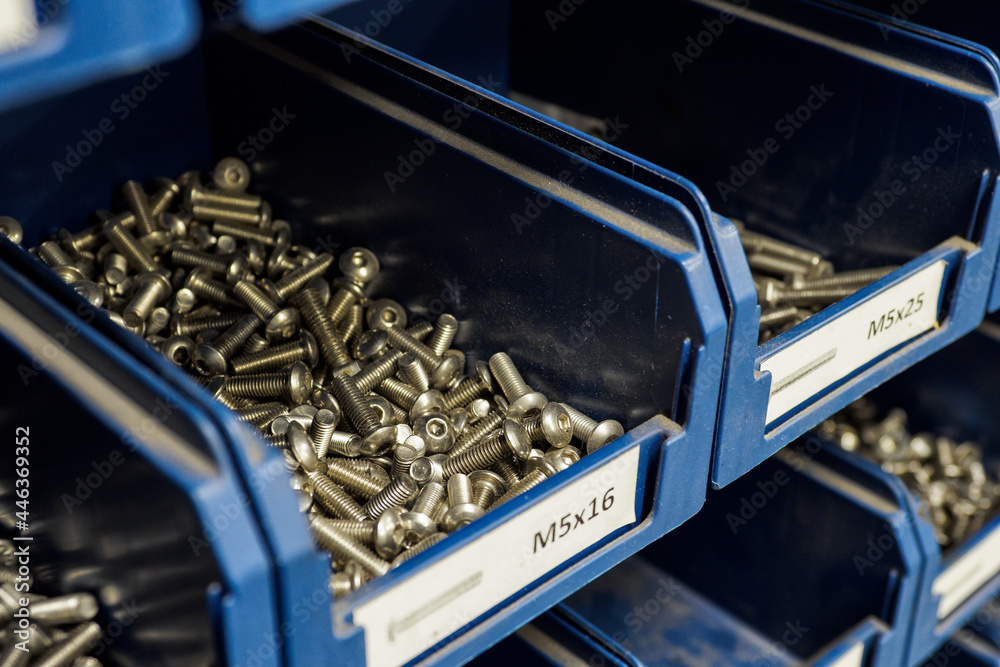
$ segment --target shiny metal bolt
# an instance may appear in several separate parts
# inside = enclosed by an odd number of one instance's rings
[[[311,372],[303,362],[296,362],[286,372],[233,376],[226,381],[226,389],[234,396],[253,398],[264,398],[285,397],[295,403],[302,403],[306,401],[312,392],[313,384]]]
[[[123,313],[123,319],[128,327],[137,327],[145,321],[153,309],[168,298],[172,292],[172,287],[164,271],[140,273],[134,283],[135,292],[133,297]]]
[[[443,472],[446,479],[456,474],[467,473],[477,470],[485,469],[503,458],[512,454],[522,460],[526,458],[531,449],[527,433],[522,425],[512,420],[505,420],[501,429],[488,436],[482,443],[455,457],[451,457],[443,464]]]

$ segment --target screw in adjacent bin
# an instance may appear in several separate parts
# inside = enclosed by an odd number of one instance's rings
[[[34,667],[69,667],[75,658],[80,657],[97,643],[102,633],[101,627],[95,622],[87,622],[76,627],[68,633],[67,638],[54,644],[40,659],[36,661]]]

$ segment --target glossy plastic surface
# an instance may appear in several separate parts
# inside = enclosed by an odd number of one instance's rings
[[[875,287],[853,296],[761,348],[757,344],[759,311],[754,286],[734,227],[725,218],[702,218],[731,325],[712,482],[723,487],[853,399],[972,329],[982,318],[994,273],[998,244],[994,185],[1000,163],[996,129],[997,83],[996,60],[979,50],[907,33],[886,42],[876,22],[825,7],[777,1],[762,3],[686,2],[629,11],[616,2],[591,3],[552,25],[541,2],[525,0],[512,4],[512,89],[605,121],[605,142],[637,155],[635,177],[645,184],[662,179],[650,162],[686,176],[700,188],[715,213],[745,220],[748,226],[824,254],[839,270],[899,263],[905,266]],[[889,289],[936,258],[947,261],[939,326],[916,336],[815,392],[802,395],[800,403],[780,418],[764,420],[772,391],[770,375],[759,368],[799,338]],[[595,33],[608,37],[603,49],[592,48]],[[656,63],[656,78],[641,64]]]
[[[327,576],[284,479],[257,484],[252,471],[266,472],[277,456],[239,428],[219,405],[204,408],[231,433],[228,439],[246,481],[251,510],[264,529],[278,572],[282,622],[275,627],[286,664],[307,665],[334,653],[343,664],[365,664],[364,636],[351,619],[359,607],[417,575],[435,561],[484,537],[603,465],[635,452],[639,469],[634,511],[642,520],[593,540],[481,618],[473,618],[450,640],[432,648],[425,661],[451,662],[470,658],[585,583],[694,514],[704,502],[725,334],[721,301],[691,212],[675,201],[474,110],[369,60],[366,51],[345,59],[340,38],[319,25],[262,38],[244,31],[218,36],[201,52],[171,64],[174,85],[185,94],[149,98],[142,123],[124,124],[91,159],[92,168],[76,170],[62,179],[25,177],[49,167],[41,156],[52,151],[14,130],[5,139],[22,165],[0,170],[0,180],[12,185],[6,211],[23,221],[28,246],[63,224],[77,229],[87,210],[108,206],[110,189],[127,178],[145,179],[211,165],[212,159],[235,153],[251,162],[256,188],[317,252],[365,244],[381,257],[384,271],[372,290],[399,299],[417,319],[451,311],[464,325],[460,345],[471,362],[499,349],[509,352],[531,385],[602,418],[618,417],[629,431],[625,437],[359,592],[334,604],[331,624]],[[58,131],[68,120],[66,109],[98,108],[107,91],[130,82],[118,81],[15,114],[18,130],[46,127]],[[209,401],[183,374],[119,330],[119,343],[194,399]],[[76,298],[24,256],[22,269],[64,299]],[[525,227],[512,217],[538,201],[546,212]],[[628,275],[638,282],[626,295],[615,288]],[[79,210],[75,224],[65,213]]]
[[[90,591],[99,599],[102,608],[98,619],[109,632],[98,649],[105,664],[234,664],[279,622],[271,559],[256,521],[238,508],[244,495],[241,475],[236,471],[219,429],[199,406],[123,353],[89,325],[100,316],[84,306],[68,310],[0,261],[0,353],[7,378],[0,386],[0,420],[6,430],[25,429],[31,494],[28,507],[31,565],[38,592]],[[14,512],[14,465],[0,466],[0,487],[5,514]],[[0,251],[6,256],[21,254],[4,239]],[[260,660],[261,665],[280,665],[275,655]]]
[[[578,619],[645,665],[731,666],[736,665],[903,665],[906,659],[914,598],[921,580],[922,555],[907,513],[905,490],[897,480],[881,480],[845,464],[816,441],[803,439],[722,491],[710,492],[705,509],[691,521],[567,599],[558,609]]]

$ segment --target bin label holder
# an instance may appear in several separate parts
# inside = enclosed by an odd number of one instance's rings
[[[946,262],[939,260],[893,286],[878,293],[762,361],[759,370],[771,372],[771,386],[765,422],[768,426],[799,405],[896,347],[937,326]]]
[[[959,557],[933,580],[932,593],[940,596],[936,617],[940,620],[946,617],[991,579],[1000,571],[1000,525],[994,525],[991,531],[974,546]]]
[[[638,516],[636,500],[641,448],[637,444],[536,505],[529,507],[492,531],[420,570],[414,575],[354,610],[353,621],[365,629],[366,664],[384,667],[400,667],[571,558],[602,540],[613,532],[635,522]]]

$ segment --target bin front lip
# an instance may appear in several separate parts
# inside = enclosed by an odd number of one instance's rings
[[[45,317],[66,321],[64,332],[74,331],[65,347],[85,345],[94,349],[103,359],[110,360],[115,372],[139,377],[142,382],[152,385],[175,410],[182,411],[206,440],[211,457],[199,451],[167,453],[137,438],[132,446],[175,484],[186,491],[204,529],[210,526],[222,507],[238,507],[242,486],[232,461],[228,458],[221,434],[197,406],[145,367],[125,363],[120,348],[87,322],[81,323],[62,305],[6,263],[0,261],[0,282],[8,282],[42,308]],[[223,589],[220,597],[225,599],[219,624],[223,633],[215,637],[228,653],[239,654],[275,622],[277,607],[272,569],[264,537],[252,514],[226,518],[235,530],[220,532],[213,541],[212,556],[216,562]],[[69,391],[76,390],[75,382],[104,376],[95,369],[81,376],[80,367],[87,364],[69,349],[60,349],[56,358],[49,359],[47,368],[63,367],[54,379]],[[98,398],[89,391],[83,399],[94,410],[116,420],[113,430],[125,430],[117,421],[122,416],[111,409],[106,396]],[[47,333],[41,324],[22,314],[14,314],[30,324],[20,335],[35,329],[43,334],[24,348],[29,353],[31,343],[42,345]],[[237,622],[237,618],[252,611],[256,613],[254,623]],[[6,298],[0,298],[0,311],[13,308]],[[190,447],[179,440],[171,449],[179,450]],[[149,411],[147,419],[155,424],[161,422]],[[12,244],[0,250],[0,254],[7,253]],[[63,354],[70,363],[57,359]],[[0,244],[9,243],[6,239],[0,239]],[[9,311],[7,321],[13,321]]]

